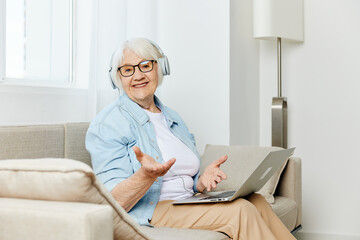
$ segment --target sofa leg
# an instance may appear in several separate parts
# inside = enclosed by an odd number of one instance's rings
[[[298,232],[298,231],[302,229],[302,225],[297,226],[294,230],[291,231],[291,232],[293,235]]]
[[[295,229],[291,231],[292,236],[293,235],[302,229],[302,225],[300,223],[300,225],[295,228]]]

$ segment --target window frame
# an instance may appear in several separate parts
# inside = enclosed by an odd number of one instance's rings
[[[0,85],[11,85],[34,86],[38,86],[68,88],[75,88],[77,82],[75,78],[76,74],[76,35],[76,8],[77,0],[70,0],[70,16],[69,27],[70,35],[69,39],[70,43],[69,53],[69,77],[68,81],[55,81],[48,79],[38,80],[40,79],[20,78],[9,78],[5,76],[6,66],[6,0],[0,0]]]

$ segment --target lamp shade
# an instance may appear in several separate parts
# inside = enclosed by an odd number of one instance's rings
[[[285,39],[293,41],[297,41],[302,42],[303,40],[303,0],[253,0],[253,16],[254,30],[253,34],[254,38],[264,39],[279,38]]]

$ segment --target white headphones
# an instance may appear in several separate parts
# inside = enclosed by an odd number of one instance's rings
[[[162,56],[162,57],[157,60],[158,63],[162,71],[163,75],[163,76],[170,75],[170,67],[169,62],[167,57],[158,45],[154,42],[148,39],[145,39],[149,42],[155,47],[156,47]],[[118,88],[115,83],[113,79],[111,74],[113,69],[112,68],[112,63],[114,55],[116,51],[112,54],[112,55],[109,66],[109,76],[111,83],[112,88],[114,89]]]

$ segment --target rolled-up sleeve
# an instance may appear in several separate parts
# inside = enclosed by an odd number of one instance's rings
[[[105,186],[111,192],[116,185],[129,177],[133,174],[133,169],[130,161],[128,149],[128,140],[112,127],[104,123],[100,123],[90,126],[86,136],[86,149],[90,154],[94,172],[98,178]]]

